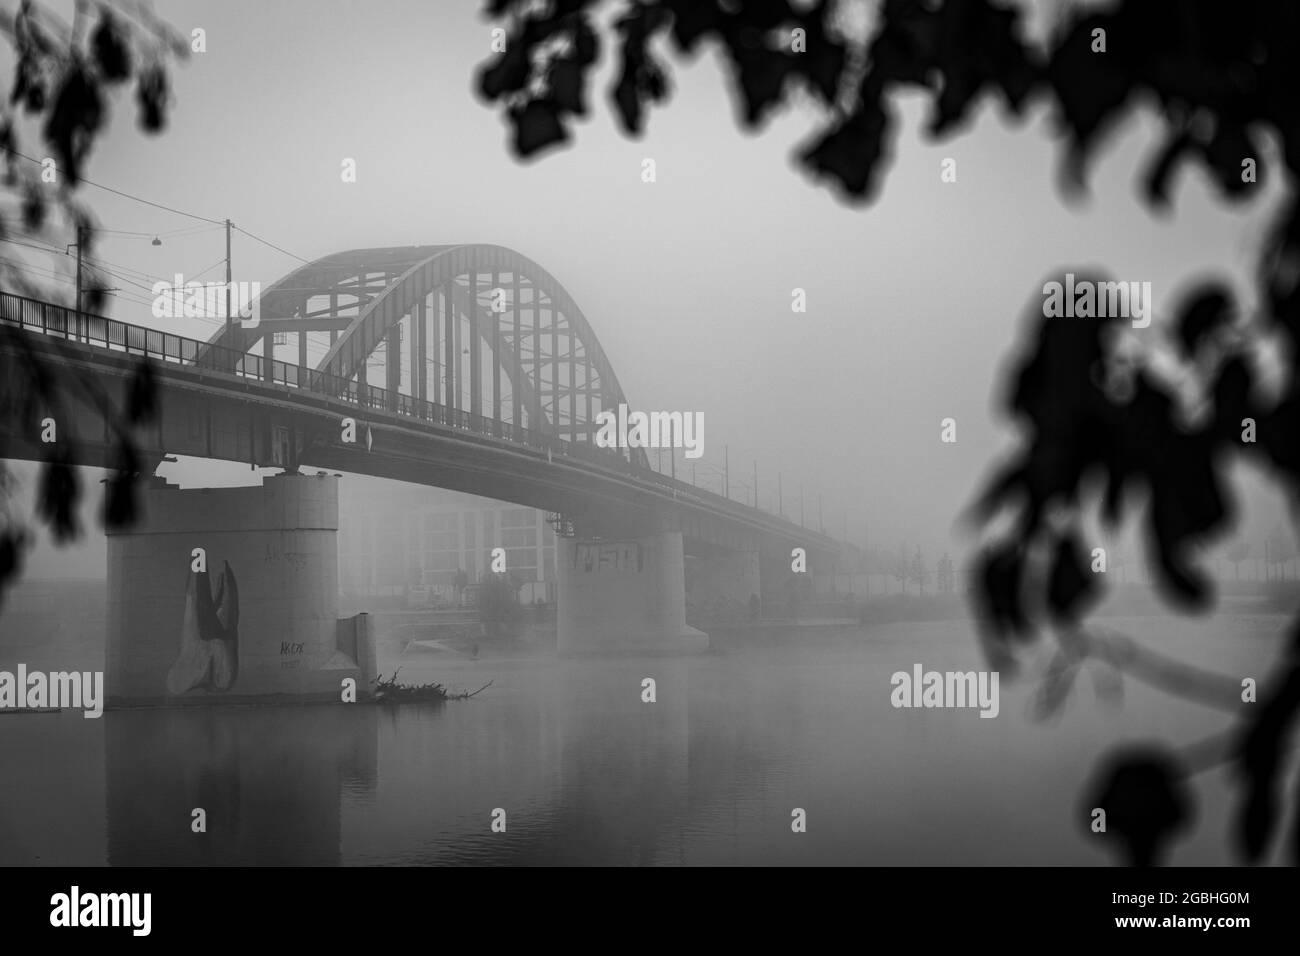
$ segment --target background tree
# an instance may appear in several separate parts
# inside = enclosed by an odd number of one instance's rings
[[[523,617],[523,610],[517,597],[523,584],[514,572],[493,572],[488,570],[483,577],[478,603],[479,619],[484,625],[486,636],[490,638],[502,638],[516,636],[518,626]]]
[[[189,55],[188,43],[154,16],[147,5],[78,1],[71,25],[31,0],[23,0],[15,13],[0,10],[0,32],[13,54],[14,71],[10,87],[0,98],[0,156],[5,164],[0,196],[0,239],[26,244],[26,239],[61,248],[80,239],[82,253],[91,254],[95,241],[95,218],[77,190],[93,147],[108,123],[110,100],[132,87],[140,126],[149,135],[164,130],[168,100],[168,60]],[[20,330],[18,315],[0,312],[0,600],[21,569],[25,551],[34,541],[33,525],[44,524],[57,544],[72,540],[81,533],[77,517],[82,492],[74,465],[78,438],[71,431],[71,410],[78,402],[102,413],[113,440],[112,469],[105,485],[102,519],[106,527],[126,524],[135,516],[135,486],[143,465],[131,430],[157,413],[154,380],[147,359],[140,362],[124,396],[104,395],[92,378],[70,370],[71,346],[55,336],[31,336]],[[47,414],[59,423],[58,439],[41,467],[35,516],[25,515],[17,503],[15,478],[5,465],[4,430],[34,426]],[[31,280],[12,260],[0,258],[0,289],[50,301],[65,300],[63,292]],[[92,275],[82,295],[82,308],[93,315],[103,303],[105,290]]]
[[[890,573],[898,582],[902,593],[907,593],[906,585],[909,578],[909,562],[905,544],[900,542],[898,550],[891,562]]]
[[[478,89],[504,109],[516,154],[524,157],[568,140],[571,117],[586,115],[589,72],[605,42],[613,46],[616,66],[610,103],[627,134],[641,133],[648,104],[665,102],[672,86],[662,49],[684,57],[708,45],[718,50],[744,126],[757,129],[777,105],[798,94],[821,106],[823,122],[798,151],[797,164],[855,201],[869,200],[880,187],[897,132],[895,94],[917,90],[930,101],[925,134],[938,139],[961,131],[984,97],[994,97],[1015,117],[1034,99],[1047,99],[1062,143],[1062,188],[1068,196],[1081,191],[1096,148],[1140,103],[1156,107],[1164,133],[1142,176],[1141,197],[1153,211],[1167,208],[1174,176],[1186,165],[1200,166],[1229,202],[1247,198],[1268,175],[1282,174],[1289,184],[1258,263],[1258,317],[1243,317],[1231,289],[1203,281],[1175,313],[1174,341],[1207,413],[1187,429],[1178,395],[1145,356],[1118,355],[1108,320],[1048,321],[1041,316],[1014,369],[1002,406],[1020,430],[1014,456],[986,485],[970,517],[981,528],[1010,512],[1012,529],[989,542],[976,563],[973,593],[982,623],[981,638],[991,664],[1007,671],[1047,631],[1058,643],[1048,684],[1065,685],[1089,656],[1190,695],[1206,689],[1176,661],[1158,660],[1133,643],[1088,632],[1083,620],[1103,585],[1088,571],[1081,519],[1092,475],[1102,478],[1101,504],[1108,526],[1142,522],[1155,584],[1174,606],[1203,612],[1212,605],[1212,581],[1196,561],[1202,544],[1223,536],[1237,519],[1221,477],[1229,458],[1247,457],[1270,469],[1295,504],[1300,481],[1300,211],[1294,187],[1299,159],[1300,5],[1261,0],[1215,3],[1205,0],[1120,0],[1102,7],[1064,8],[1045,43],[1031,45],[1022,35],[1023,8],[984,0],[884,0],[880,3],[705,0],[575,0],[539,5],[523,0],[489,0],[486,12],[508,26],[508,48],[479,71]],[[1276,832],[1287,735],[1300,709],[1300,626],[1294,623],[1278,670],[1236,728],[1200,748],[1128,750],[1111,755],[1087,795],[1115,821],[1106,837],[1132,862],[1153,862],[1191,814],[1190,779],[1218,759],[1230,762],[1241,791],[1234,834],[1243,858],[1259,860]],[[1281,343],[1289,374],[1282,396],[1264,401],[1255,388],[1254,347]],[[616,7],[611,37],[598,32],[595,9]],[[1279,166],[1269,169],[1262,154],[1265,137],[1279,144]],[[1240,441],[1246,418],[1258,424],[1256,442]],[[1211,695],[1237,713],[1224,684]],[[1041,314],[1040,283],[1026,289]],[[1037,553],[1049,556],[1046,573],[1038,573]],[[1300,859],[1300,827],[1292,852]]]
[[[1278,581],[1287,578],[1287,565],[1296,552],[1290,539],[1283,532],[1281,527],[1277,526],[1270,533],[1265,543],[1267,559],[1273,570],[1270,576]]]
[[[1104,545],[1106,560],[1106,573],[1111,576],[1112,580],[1121,584],[1128,583],[1128,573],[1132,563],[1127,549],[1120,542],[1109,542]]]
[[[951,594],[954,589],[954,563],[946,551],[937,563],[937,589],[940,594]]]
[[[923,595],[925,591],[925,586],[929,579],[929,572],[922,555],[921,550],[917,547],[908,566],[908,577],[917,584],[918,595]]]
[[[1234,575],[1236,581],[1240,582],[1240,563],[1248,557],[1250,553],[1250,547],[1248,541],[1244,538],[1238,538],[1230,547],[1226,553],[1226,557],[1234,566]]]

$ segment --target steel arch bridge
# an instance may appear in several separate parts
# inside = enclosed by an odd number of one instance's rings
[[[297,366],[314,369],[313,390],[339,392],[370,387],[376,358],[380,360],[384,401],[395,410],[403,395],[459,412],[575,443],[593,444],[597,415],[626,401],[621,385],[591,326],[573,298],[547,270],[525,256],[499,245],[469,244],[355,249],[327,255],[297,268],[261,292],[256,305],[260,320],[256,325],[232,324],[221,328],[208,343],[225,354],[252,354],[261,344],[264,367],[269,375],[278,349],[297,347]],[[632,464],[650,468],[645,448],[630,449]],[[325,348],[324,335],[329,339],[324,357],[309,365],[309,345]]]
[[[775,561],[796,545],[835,561],[844,548],[829,535],[653,469],[645,449],[594,447],[596,415],[625,401],[624,393],[591,327],[571,297],[545,269],[517,253],[496,245],[443,245],[361,249],[325,256],[284,276],[258,297],[258,322],[233,323],[205,341],[0,291],[0,382],[38,355],[109,396],[130,388],[143,357],[160,387],[160,416],[137,435],[141,474],[151,473],[169,454],[297,471],[312,467],[445,488],[545,510],[565,533],[589,539],[635,538],[658,532],[680,532],[693,550],[758,551]],[[77,389],[61,428],[84,437],[73,446],[74,464],[121,469],[120,448],[106,413],[112,403],[86,402],[87,388]],[[0,422],[0,459],[48,460],[52,451],[19,422]]]

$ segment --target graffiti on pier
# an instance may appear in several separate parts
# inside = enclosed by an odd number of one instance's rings
[[[207,570],[191,571],[188,578],[178,654],[166,677],[166,686],[169,693],[178,696],[195,689],[225,691],[232,687],[238,674],[239,642],[239,596],[237,582],[229,563],[225,562],[215,581],[210,581]]]
[[[643,546],[638,542],[615,542],[611,543],[577,544],[573,550],[573,567],[588,573],[599,573],[606,570],[624,571],[634,569],[638,572],[643,571],[645,558]]]

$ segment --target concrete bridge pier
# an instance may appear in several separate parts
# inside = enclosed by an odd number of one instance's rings
[[[111,704],[213,702],[244,698],[305,697],[340,700],[344,678],[355,679],[359,698],[368,692],[376,665],[368,616],[338,619],[337,526],[337,478],[277,475],[254,487],[183,490],[160,483],[141,491],[141,514],[129,528],[108,532],[108,619],[106,693]]]
[[[560,540],[557,565],[558,592],[557,649],[561,655],[602,654],[677,654],[704,651],[708,646],[708,635],[685,624],[685,569],[681,532],[664,532],[642,537],[610,541]]]

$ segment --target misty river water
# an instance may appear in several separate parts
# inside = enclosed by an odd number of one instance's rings
[[[1039,723],[1028,715],[1034,683],[1002,681],[999,717],[981,720],[976,710],[897,710],[890,705],[890,674],[901,669],[971,670],[983,666],[969,621],[897,624],[830,638],[750,645],[742,638],[711,654],[689,659],[468,661],[409,654],[401,660],[403,681],[437,680],[456,688],[492,687],[470,701],[392,706],[330,704],[119,710],[89,721],[78,712],[0,715],[0,864],[1102,864],[1113,862],[1086,830],[1080,800],[1094,764],[1114,743],[1138,739],[1186,744],[1229,727],[1227,716],[1127,680],[1121,704],[1099,700],[1086,673],[1059,719]],[[1226,675],[1264,678],[1280,644],[1283,618],[1244,610],[1190,623],[1170,618],[1110,619],[1149,646]],[[1175,864],[1228,864],[1231,795],[1223,768],[1197,776],[1198,822],[1170,859]],[[207,833],[191,833],[191,811],[206,811]],[[642,703],[644,677],[656,680],[657,702]],[[806,811],[806,833],[791,832],[793,809]],[[506,833],[492,832],[493,811],[505,810]],[[34,646],[27,663],[42,666]]]

